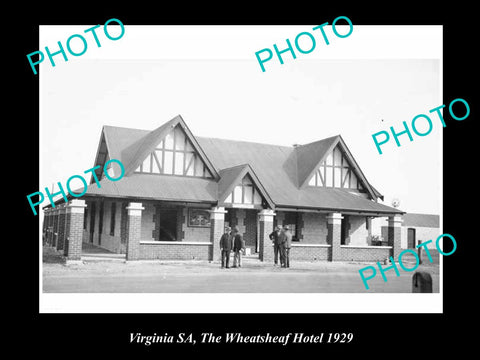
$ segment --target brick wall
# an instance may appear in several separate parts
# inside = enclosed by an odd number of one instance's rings
[[[141,225],[142,221],[141,220],[142,216],[135,216],[129,215],[127,222],[127,243],[126,260],[136,260],[140,258],[139,256],[140,252],[139,250],[140,246],[139,242],[140,242]]]
[[[339,224],[329,224],[327,225],[328,229],[328,232],[327,241],[329,245],[331,245],[329,249],[330,249],[329,259],[330,261],[334,261],[339,260],[340,249],[341,229],[341,225]]]
[[[125,202],[121,202],[121,209],[118,209],[117,212],[120,212],[120,228],[119,232],[120,236],[120,253],[124,254],[126,252],[127,230],[127,225],[128,213],[126,208],[129,204]]]
[[[68,212],[69,211],[67,208],[67,212],[65,217],[65,233],[64,252],[64,256],[67,256],[67,258],[69,254],[69,250],[70,232],[71,217],[70,214]],[[82,235],[82,241],[83,239],[83,233]]]
[[[210,239],[211,246],[209,247],[208,260],[215,261],[221,261],[220,243],[220,239],[223,234],[225,230],[225,224],[224,219],[218,218],[220,219],[215,219],[211,218]]]
[[[350,215],[349,218],[350,227],[349,230],[349,241],[346,242],[346,246],[347,245],[367,246],[368,231],[366,227],[366,217],[362,216],[356,216]]]
[[[329,252],[330,246],[328,245],[320,244],[316,246],[311,244],[307,245],[299,243],[294,243],[290,251],[290,261],[300,260],[303,261],[323,261],[328,260],[329,256]]]
[[[349,245],[341,245],[339,250],[338,255],[336,260],[347,261],[382,261],[389,258],[390,254],[391,248],[387,246],[375,247],[370,246],[368,247],[357,247]]]
[[[401,227],[389,227],[388,232],[388,246],[391,246],[390,256],[391,255],[395,260],[401,251]]]
[[[269,237],[273,230],[273,221],[259,221],[259,232],[260,230],[259,237],[259,259],[262,261],[269,262],[274,260],[274,251],[272,242]]]
[[[182,216],[181,230],[183,235],[183,241],[191,242],[195,241],[200,242],[210,242],[210,227],[192,227],[188,226],[188,208],[183,208],[180,213]]]
[[[58,237],[57,250],[62,250],[64,249],[65,241],[65,225],[66,209],[62,207],[59,218]]]
[[[228,209],[229,213],[230,220],[229,225],[232,229],[236,226],[238,226],[240,234],[242,234],[245,244],[246,248],[250,248],[252,253],[256,253],[257,231],[257,215],[258,211],[250,209]]]
[[[302,219],[303,227],[301,231],[303,238],[301,238],[300,243],[311,244],[327,244],[328,227],[327,226],[326,214],[314,213],[302,213]]]
[[[81,256],[82,249],[83,227],[83,213],[71,213],[67,215],[70,219],[69,229],[68,236],[69,240],[68,245],[68,260],[80,260]]]
[[[250,248],[252,253],[256,253],[257,243],[256,245],[257,239],[257,210],[246,210],[245,213],[246,215],[244,220],[245,228],[243,236],[245,242],[245,246]]]
[[[140,240],[155,240],[153,236],[154,236],[155,224],[154,218],[156,214],[155,208],[153,204],[145,203],[141,205],[145,208],[142,212],[141,227],[141,231]]]
[[[167,243],[163,242],[157,242],[153,244],[149,243],[140,243],[139,250],[139,259],[148,260],[158,259],[159,260],[209,260],[212,246],[210,243],[206,244],[201,243],[195,244],[187,244],[184,242],[171,242]]]

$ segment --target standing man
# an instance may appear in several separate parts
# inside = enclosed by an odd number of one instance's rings
[[[284,253],[284,263],[285,267],[289,268],[289,256],[292,240],[292,235],[289,229],[289,227],[287,224],[284,228],[285,231],[284,232],[285,237],[284,248],[285,248]]]
[[[280,259],[280,263],[281,267],[285,267],[285,246],[286,240],[285,229],[281,228],[280,227],[280,231],[278,235],[278,242]]]
[[[231,228],[227,226],[226,228],[225,226],[225,231],[220,240],[221,258],[221,268],[227,267],[225,268],[229,269],[229,263],[230,253],[232,249],[232,239],[230,233]]]
[[[279,236],[281,228],[280,224],[279,226],[278,224],[275,229],[269,236],[270,240],[273,242],[274,252],[274,266],[277,265],[278,265],[278,256],[280,251]]]
[[[245,247],[245,244],[242,236],[239,232],[239,230],[238,226],[235,226],[233,232],[233,242],[234,260],[233,267],[236,268],[237,266],[237,261],[238,263],[238,267],[241,267],[241,260],[242,252]]]

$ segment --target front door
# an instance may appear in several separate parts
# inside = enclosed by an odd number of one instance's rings
[[[410,248],[415,248],[416,240],[416,233],[415,229],[411,228],[408,228],[407,233],[407,247]]]

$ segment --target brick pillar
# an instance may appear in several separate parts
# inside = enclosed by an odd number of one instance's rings
[[[70,228],[71,218],[68,206],[66,206],[65,211],[65,215],[64,234],[64,255],[68,260],[69,246],[69,238]]]
[[[54,233],[53,228],[55,216],[55,209],[51,207],[50,212],[49,231],[49,235],[48,240],[49,246],[53,246],[54,240]]]
[[[49,213],[48,209],[46,209],[44,210],[43,227],[43,235],[42,242],[43,240],[43,245],[47,244],[48,228]]]
[[[57,233],[58,233],[57,242],[57,250],[62,250],[64,249],[65,235],[65,227],[66,207],[64,203],[59,209],[59,217]]]
[[[398,256],[401,250],[401,227],[403,221],[401,215],[395,215],[388,218],[388,245],[392,247],[390,254],[394,259]]]
[[[273,230],[273,224],[275,213],[270,209],[263,209],[259,214],[259,232],[258,236],[259,242],[259,259],[262,261],[274,261],[274,255],[273,244],[269,237]]]
[[[53,209],[49,208],[48,210],[47,227],[47,232],[46,241],[49,247],[52,243],[52,227],[53,213]]]
[[[327,216],[327,226],[328,228],[327,241],[331,246],[329,250],[329,255],[328,260],[333,261],[340,260],[340,255],[341,233],[341,225],[342,217],[341,213],[329,213]]]
[[[68,239],[67,263],[73,263],[81,261],[83,233],[83,225],[84,213],[86,206],[84,200],[74,199],[69,201],[66,207],[67,210],[66,215],[69,225],[67,229],[66,235]]]
[[[224,207],[213,207],[210,211],[210,241],[212,245],[210,250],[209,259],[211,261],[221,260],[220,248],[220,244],[219,246],[220,239],[224,232],[224,228],[225,224],[224,219],[227,212]]]
[[[128,212],[127,218],[126,235],[126,261],[139,260],[139,252],[141,233],[141,228],[142,210],[145,210],[141,203],[137,203],[131,202],[126,208]]]
[[[52,231],[53,235],[52,242],[52,246],[56,248],[57,247],[58,237],[58,232],[59,214],[59,209],[57,205],[54,210],[53,212],[54,216]]]

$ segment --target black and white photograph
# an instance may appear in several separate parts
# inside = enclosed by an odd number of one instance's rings
[[[468,308],[475,282],[466,265],[474,263],[474,210],[464,205],[476,196],[460,191],[476,177],[473,162],[476,107],[473,93],[467,89],[471,50],[465,47],[471,26],[459,29],[459,10],[452,9],[452,19],[442,12],[423,18],[424,11],[406,16],[379,12],[361,17],[345,6],[344,11],[319,11],[313,21],[296,18],[228,20],[178,20],[179,13],[166,22],[167,13],[139,17],[114,9],[62,18],[43,15],[24,28],[30,42],[25,41],[22,55],[29,88],[23,110],[35,117],[36,127],[29,129],[26,144],[38,144],[38,167],[22,169],[32,184],[22,187],[23,211],[33,224],[26,263],[34,287],[25,298],[34,303],[18,322],[32,329],[42,354],[65,355],[82,336],[77,355],[132,354],[138,357],[186,352],[211,355],[240,348],[249,356],[266,349],[293,354],[303,351],[321,356],[366,348],[375,355],[382,343],[391,350],[405,346],[426,355],[438,350],[433,344],[468,336],[454,324]]]
[[[307,299],[305,307],[288,310],[323,312],[314,303],[325,294],[392,294],[419,292],[442,293],[441,261],[442,239],[442,124],[438,114],[429,110],[442,106],[442,27],[353,26],[348,18],[339,18],[335,26],[322,27],[326,39],[311,37],[321,33],[313,26],[129,26],[113,20],[104,29],[114,42],[98,30],[102,45],[66,62],[56,54],[55,65],[40,63],[40,183],[50,193],[38,207],[42,221],[42,297],[46,309],[56,293],[102,293],[121,298],[117,293],[154,294],[202,294],[221,297],[239,293],[256,298],[286,293]],[[89,26],[41,26],[39,35],[42,43],[84,32]],[[328,298],[347,312],[387,310],[369,301],[344,303]],[[285,311],[251,301],[243,311]],[[441,312],[441,303],[431,298],[424,308],[415,311]],[[78,52],[82,42],[73,38],[69,46]],[[170,311],[164,302],[159,311]],[[77,302],[68,301],[69,309]]]

